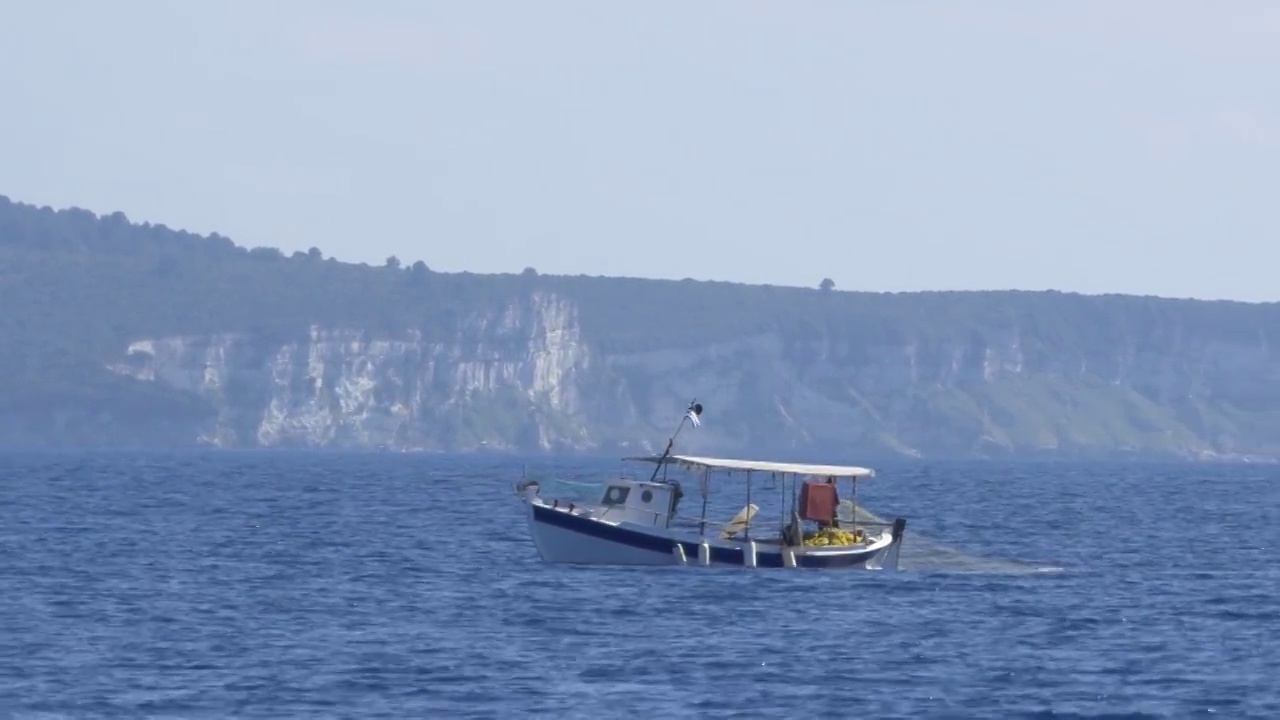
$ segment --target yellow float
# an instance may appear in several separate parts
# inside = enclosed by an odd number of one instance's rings
[[[862,530],[858,529],[851,531],[833,527],[826,527],[816,532],[806,533],[804,540],[804,545],[817,547],[828,546],[847,546],[862,542],[864,537]]]

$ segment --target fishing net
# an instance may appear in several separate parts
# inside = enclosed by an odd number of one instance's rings
[[[1043,563],[1025,562],[972,554],[953,546],[949,546],[913,530],[909,521],[899,552],[899,572],[957,572],[995,574],[1019,574],[1053,572],[1061,572],[1062,568]],[[856,510],[857,522],[885,523],[889,521],[870,512],[859,506]],[[850,519],[850,505],[842,501],[840,511],[842,520]]]

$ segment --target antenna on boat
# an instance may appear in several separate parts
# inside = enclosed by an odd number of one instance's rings
[[[657,462],[649,482],[655,481],[658,473],[665,465],[665,460],[669,457],[676,438],[685,425],[686,421],[691,421],[695,427],[700,425],[699,419],[704,407],[694,399],[690,403],[686,412],[682,417],[678,426],[670,438],[662,455]]]

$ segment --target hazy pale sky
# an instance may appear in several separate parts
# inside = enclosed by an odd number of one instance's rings
[[[81,207],[291,251],[315,246],[339,259],[380,264],[390,254],[446,271],[558,273],[708,279],[812,286],[828,275],[843,289],[1052,289],[1275,301],[1280,292],[1280,1],[978,0],[972,2],[526,1],[147,0],[1,0],[0,194],[39,205]]]

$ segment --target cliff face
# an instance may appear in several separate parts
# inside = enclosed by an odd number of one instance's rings
[[[497,314],[477,314],[465,320],[455,338],[426,340],[420,331],[408,331],[399,337],[375,339],[361,329],[311,327],[305,338],[281,342],[245,334],[148,338],[131,343],[120,362],[109,365],[112,372],[203,398],[213,409],[212,417],[199,427],[198,441],[221,447],[381,447],[391,449],[470,449],[486,445],[495,449],[526,447],[547,449],[591,447],[591,439],[584,427],[583,393],[590,389],[591,355],[581,337],[574,305],[553,295],[534,293]]]
[[[1128,317],[1119,305],[1094,326],[1077,329],[1091,341],[1053,340],[1036,326],[1040,310],[980,329],[943,333],[883,325],[877,330],[798,324],[702,343],[607,351],[584,330],[575,300],[552,292],[530,292],[501,309],[465,316],[453,336],[428,339],[416,331],[377,340],[361,329],[313,326],[305,337],[280,342],[245,334],[143,338],[124,348],[112,372],[203,399],[211,410],[190,428],[198,441],[224,447],[376,447],[399,450],[461,450],[654,451],[659,449],[688,399],[696,397],[707,406],[703,427],[681,436],[684,450],[711,453],[885,453],[927,456],[1030,454],[1103,455],[1121,453],[1179,457],[1280,456],[1280,365],[1263,324],[1229,338],[1176,309],[1156,319]],[[1054,302],[1083,315],[1105,299],[1061,296]]]

